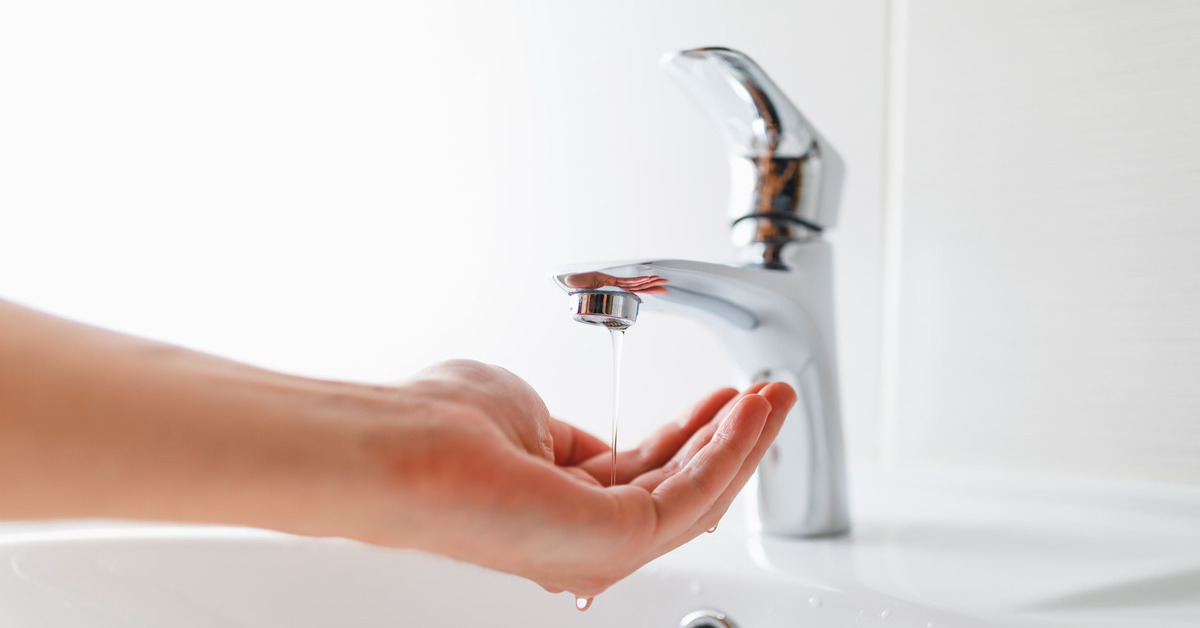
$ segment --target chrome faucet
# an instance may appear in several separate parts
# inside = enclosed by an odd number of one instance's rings
[[[849,527],[835,350],[831,250],[820,234],[835,222],[843,170],[839,157],[764,72],[745,54],[722,48],[704,48],[667,55],[662,64],[719,127],[730,149],[733,170],[732,227],[739,263],[732,265],[680,260],[633,261],[601,268],[583,267],[556,274],[555,281],[571,295],[574,317],[581,322],[623,328],[635,324],[640,306],[690,316],[711,325],[731,352],[740,384],[769,380],[790,383],[800,397],[758,470],[752,500],[756,502],[758,527],[767,534],[807,537],[842,533]]]

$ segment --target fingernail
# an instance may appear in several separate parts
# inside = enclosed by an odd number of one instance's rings
[[[743,397],[738,402],[738,406],[743,405],[743,403],[758,403],[755,401],[747,401],[755,397],[762,400],[763,405],[768,407],[762,412],[763,417],[769,414],[773,406],[769,399],[759,394],[751,394]],[[726,421],[731,418],[734,413],[730,412],[730,417],[726,417]],[[725,430],[725,425],[721,424],[721,430]]]

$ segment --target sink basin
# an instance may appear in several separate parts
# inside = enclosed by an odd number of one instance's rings
[[[715,609],[741,628],[874,626],[900,628],[1011,626],[1200,626],[1200,489],[863,472],[851,477],[856,530],[840,538],[804,541],[756,538],[731,512],[718,530],[651,564],[598,597],[587,612],[578,612],[570,594],[551,595],[523,579],[417,552],[377,548],[339,539],[309,539],[250,529],[91,522],[0,525],[0,626],[76,627],[205,626],[522,626],[526,627],[593,626],[675,627],[694,610]]]

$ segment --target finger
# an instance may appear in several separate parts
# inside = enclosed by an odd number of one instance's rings
[[[549,427],[552,440],[554,463],[560,466],[575,466],[591,458],[599,459],[609,455],[611,451],[609,446],[601,440],[587,432],[567,423],[554,419],[550,419]]]
[[[617,453],[617,483],[624,484],[651,469],[663,466],[688,440],[696,431],[710,422],[738,393],[732,387],[715,391],[697,404],[678,421],[661,426],[635,449]],[[581,463],[583,469],[607,485],[611,478],[611,457],[603,455],[610,451],[606,447],[600,454]]]
[[[739,392],[732,388],[724,388],[714,392],[697,404],[678,421],[662,426],[641,443],[637,449],[632,452],[638,456],[642,471],[661,466],[673,457],[700,429],[714,423],[727,413],[735,398],[739,396]]]
[[[672,456],[672,460],[679,468],[687,464],[697,452],[706,445],[741,398],[759,393],[761,389],[765,387],[767,383],[755,383],[730,400],[704,425]]]
[[[691,459],[704,447],[709,443],[723,421],[742,398],[755,394],[764,387],[766,383],[759,383],[752,386],[732,399],[705,424],[701,425],[682,446],[673,453],[670,458],[658,466],[649,468],[646,472],[629,481],[651,492],[664,481],[686,466]]]
[[[759,463],[769,450],[797,399],[796,393],[789,385],[782,383],[772,383],[761,390],[760,395],[767,399],[772,406],[761,433],[750,454],[743,463],[742,467],[722,496],[716,500],[708,513],[702,517],[686,532],[658,551],[664,553],[675,548],[716,525],[753,474]]]
[[[680,471],[663,481],[652,493],[656,509],[659,540],[668,541],[690,530],[713,506],[739,474],[758,441],[772,408],[767,399],[755,393],[741,398],[731,410],[711,439]]]

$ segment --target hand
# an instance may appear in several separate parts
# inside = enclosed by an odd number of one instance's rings
[[[759,384],[740,394],[731,389],[716,391],[677,422],[665,425],[634,450],[618,453],[618,484],[608,488],[611,449],[600,440],[549,416],[542,399],[524,382],[504,369],[471,362],[459,361],[436,365],[399,390],[409,419],[418,416],[419,430],[405,419],[382,441],[394,498],[374,501],[392,511],[376,520],[380,525],[363,539],[371,542],[420,548],[527,577],[554,591],[568,590],[580,596],[593,596],[649,561],[715,526],[771,444],[796,396],[786,384]]]
[[[349,537],[377,544],[424,549],[527,577],[549,588],[592,597],[642,565],[714,526],[762,458],[796,397],[786,384],[756,385],[743,393],[722,389],[706,398],[679,422],[665,425],[638,448],[619,454],[617,486],[607,487],[610,449],[601,441],[550,417],[540,397],[519,378],[500,368],[460,361],[435,366],[401,387],[368,386],[295,377],[67,321],[0,301],[0,479],[0,519],[110,518],[249,525],[308,535]]]

